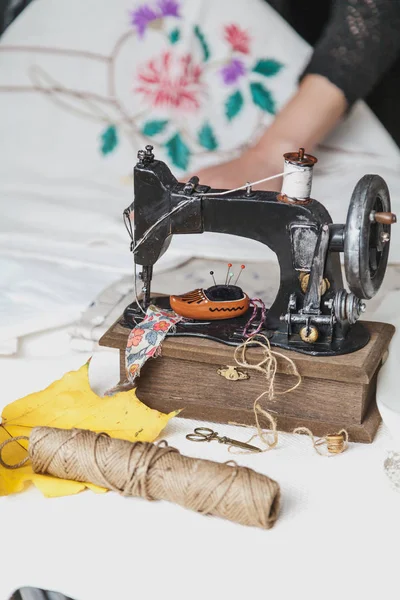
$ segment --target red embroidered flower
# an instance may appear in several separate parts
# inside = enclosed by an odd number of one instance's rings
[[[164,332],[169,330],[170,324],[166,321],[160,321],[157,323],[155,323],[153,329],[156,331],[162,331]]]
[[[203,85],[201,79],[202,71],[201,66],[195,63],[189,54],[181,57],[171,56],[170,52],[164,52],[160,58],[150,60],[147,65],[141,68],[138,73],[138,78],[141,85],[135,88],[135,91],[145,96],[151,103],[155,107],[168,107],[177,108],[187,111],[198,109],[200,105],[199,98],[203,90]]]
[[[135,347],[139,345],[142,339],[145,332],[143,329],[137,328],[139,329],[134,329],[131,333],[128,339],[127,346],[129,348],[133,346],[135,346]]]
[[[246,31],[240,28],[236,24],[232,24],[225,27],[225,37],[226,41],[230,44],[233,50],[240,52],[244,54],[248,54],[251,49],[249,49],[250,37]]]

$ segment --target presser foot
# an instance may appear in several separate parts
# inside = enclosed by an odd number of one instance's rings
[[[282,332],[269,330],[264,327],[258,334],[268,337],[271,345],[277,347],[313,356],[333,356],[355,352],[368,344],[370,336],[368,331],[360,321],[353,325],[345,339],[334,339],[326,343],[322,342],[306,344],[298,335],[292,335],[288,338],[287,334]],[[239,317],[223,320],[203,321],[183,320],[176,325],[175,330],[166,336],[171,337],[179,337],[184,336],[205,338],[232,346],[239,346],[246,338],[242,335],[252,314],[251,308],[246,313]],[[131,329],[140,324],[143,319],[144,315],[136,303],[132,303],[125,310],[120,325]],[[151,302],[162,309],[171,310],[169,296],[153,297]],[[246,332],[250,335],[257,329],[259,323],[255,322],[254,326]]]

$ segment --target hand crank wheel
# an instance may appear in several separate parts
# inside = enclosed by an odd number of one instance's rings
[[[378,291],[382,283],[387,266],[390,242],[391,223],[396,221],[396,217],[391,212],[390,195],[385,181],[379,175],[366,175],[357,183],[351,198],[344,234],[344,261],[346,278],[350,289],[359,299],[371,299]]]

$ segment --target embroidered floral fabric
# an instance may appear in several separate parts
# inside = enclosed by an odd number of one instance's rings
[[[201,17],[197,23],[189,19],[188,2],[184,0],[151,0],[144,4],[138,4],[129,12],[131,32],[127,36],[135,36],[141,47],[141,55],[145,56],[149,47],[154,51],[143,60],[139,60],[133,76],[132,89],[141,105],[151,110],[151,116],[136,123],[143,137],[166,151],[170,164],[184,171],[190,170],[194,158],[206,152],[221,154],[220,124],[214,118],[220,111],[227,127],[240,117],[245,110],[272,117],[277,111],[277,100],[268,80],[279,78],[284,64],[268,53],[264,56],[255,56],[250,29],[226,18],[225,22],[219,23],[214,36],[203,26]],[[101,152],[107,154],[116,151],[123,128],[111,123],[102,133]],[[212,87],[221,89],[222,93],[216,104],[212,91]],[[260,125],[256,120],[254,133]]]
[[[20,93],[42,94],[44,104],[54,103],[61,117],[63,112],[74,117],[81,140],[84,121],[93,124],[89,145],[104,164],[121,160],[128,148],[136,151],[147,143],[154,145],[157,156],[165,160],[178,171],[189,172],[205,164],[228,159],[237,149],[246,145],[259,135],[261,124],[268,125],[293,89],[303,61],[297,57],[286,63],[292,40],[285,41],[285,53],[277,45],[273,35],[265,36],[264,24],[272,27],[271,20],[281,22],[280,17],[255,0],[235,5],[227,0],[216,3],[206,0],[133,0],[127,5],[120,0],[115,1],[105,19],[104,0],[96,10],[96,20],[90,24],[96,41],[102,29],[97,23],[112,21],[104,43],[95,43],[90,38],[84,48],[54,48],[54,57],[47,61],[53,49],[51,44],[36,49],[41,60],[34,59],[26,74],[25,84],[20,88],[12,84],[12,89],[20,89]],[[78,78],[66,76],[64,59],[75,72],[81,65],[86,70]],[[75,20],[82,21],[82,15],[75,15]],[[6,90],[0,83],[0,93]]]
[[[161,351],[161,345],[169,330],[177,324],[182,318],[172,311],[161,310],[155,306],[151,305],[148,309],[145,317],[141,323],[132,330],[128,338],[125,357],[126,373],[128,380],[132,383],[140,374],[141,367],[148,359],[158,357]]]

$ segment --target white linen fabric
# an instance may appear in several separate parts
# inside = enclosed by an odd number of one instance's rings
[[[312,50],[264,1],[252,0],[238,2],[202,0],[150,1],[144,6],[134,0],[58,0],[35,0],[8,29],[0,41],[0,198],[1,210],[0,251],[2,258],[0,352],[15,352],[19,335],[75,321],[97,293],[124,274],[133,272],[128,237],[122,225],[122,211],[133,201],[130,175],[138,149],[150,141],[155,147],[156,155],[167,161],[179,178],[209,163],[226,160],[257,135],[295,90],[296,80]],[[351,193],[358,179],[367,172],[377,172],[387,179],[394,199],[398,198],[400,153],[385,130],[363,103],[358,104],[344,124],[319,148],[313,194],[327,206],[336,222],[345,220]],[[255,241],[216,234],[176,237],[157,268],[164,269],[193,257],[217,258],[235,261],[264,261],[272,258],[268,249]],[[400,242],[393,238],[391,260],[400,261]]]

